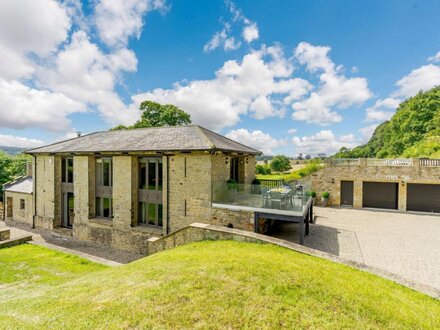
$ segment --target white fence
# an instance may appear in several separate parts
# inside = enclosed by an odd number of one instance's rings
[[[374,159],[369,158],[367,161],[366,165],[369,166],[413,166],[413,159]]]
[[[335,158],[333,159],[328,159],[327,162],[329,165],[342,166],[384,166],[407,167],[413,166],[430,167],[440,167],[440,159],[406,159],[404,158],[388,159],[366,158],[368,159],[359,158],[355,159],[349,158]]]

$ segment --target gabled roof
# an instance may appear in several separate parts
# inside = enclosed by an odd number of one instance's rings
[[[33,193],[33,182],[32,177],[26,176],[28,177],[22,177],[15,180],[15,181],[4,184],[3,189],[5,191],[23,193],[29,194]]]
[[[196,125],[190,125],[186,126],[164,127],[157,127],[127,130],[106,131],[93,133],[72,139],[33,149],[26,151],[26,153],[33,154],[49,153],[47,154],[67,153],[129,152],[153,151],[154,152],[166,151],[170,152],[177,151],[220,151],[235,152],[251,154],[261,154],[261,152],[225,137],[221,135]]]

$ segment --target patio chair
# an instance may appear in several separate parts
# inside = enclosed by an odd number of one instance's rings
[[[270,195],[271,205],[272,208],[275,208],[274,205],[278,205],[278,208],[281,209],[283,204],[283,200],[281,192],[275,191],[270,191]]]

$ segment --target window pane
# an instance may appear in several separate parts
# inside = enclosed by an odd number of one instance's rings
[[[110,217],[111,203],[111,199],[109,198],[103,198],[103,217]]]
[[[155,225],[156,223],[156,204],[148,204],[148,223],[151,225]]]
[[[140,162],[139,165],[139,189],[145,189],[147,188],[147,184],[146,171],[147,163],[145,162]]]
[[[151,190],[155,190],[156,188],[156,161],[154,160],[149,160],[148,163],[148,189]]]
[[[65,161],[67,161],[67,182],[72,183],[73,183],[73,158],[69,158]]]
[[[162,204],[158,204],[158,226],[162,226],[163,224],[163,208]]]
[[[64,157],[62,160],[62,182],[66,182],[66,160]]]
[[[161,159],[158,163],[158,190],[162,190],[163,181],[162,179],[163,173],[163,169],[162,162]]]
[[[111,186],[111,178],[110,180],[111,173],[110,166],[111,164],[109,160],[103,160],[103,185],[106,186]]]
[[[100,197],[96,197],[96,216],[100,217],[102,216],[102,212],[101,199]]]
[[[141,224],[146,224],[147,222],[147,204],[142,202],[139,202],[139,206],[138,223]]]
[[[102,179],[102,159],[97,159],[96,162],[96,185],[101,186],[103,184]]]

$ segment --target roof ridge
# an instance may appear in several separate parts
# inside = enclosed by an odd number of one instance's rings
[[[219,136],[221,138],[226,139],[242,146],[253,150],[259,153],[261,153],[262,152],[254,148],[250,147],[235,140],[229,138],[225,136],[208,129],[205,128],[197,125],[201,130],[204,130],[214,134],[217,136]]]
[[[203,138],[208,142],[208,147],[209,145],[210,149],[216,149],[216,146],[214,142],[210,140],[208,136],[206,136],[206,135],[203,131],[204,128],[198,125],[192,125],[197,128],[198,131],[202,137]]]
[[[24,151],[23,153],[28,154],[29,154],[35,151],[36,150],[47,147],[52,146],[70,141],[77,139],[80,139],[84,137],[92,135],[101,133],[105,133],[107,131],[95,131],[97,132],[93,132],[65,140],[59,141],[49,144],[34,148],[25,150]]]

